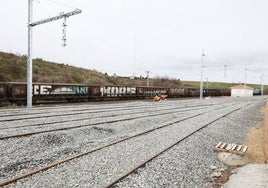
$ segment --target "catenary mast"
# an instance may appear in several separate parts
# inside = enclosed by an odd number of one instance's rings
[[[38,25],[54,21],[58,20],[62,18],[64,19],[63,22],[63,36],[62,38],[63,42],[62,46],[66,46],[66,18],[67,18],[74,15],[79,14],[82,12],[81,10],[77,9],[71,12],[65,13],[61,13],[60,15],[53,17],[52,17],[35,22],[32,22],[33,18],[33,0],[28,0],[28,50],[27,69],[27,107],[32,107],[32,43],[33,27]]]

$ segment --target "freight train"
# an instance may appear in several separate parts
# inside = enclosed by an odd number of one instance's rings
[[[96,101],[113,100],[140,99],[153,98],[157,94],[163,94],[168,95],[168,97],[199,97],[199,88],[179,88],[157,87],[149,86],[151,87],[141,86],[136,87],[130,86],[94,86],[83,84],[66,84],[44,83],[33,83],[33,87],[32,94],[33,104],[53,102],[65,102],[88,101]],[[22,82],[2,82],[0,85],[0,104],[7,103],[26,104],[27,94],[27,84]],[[209,96],[230,96],[231,92],[230,89],[204,89],[203,94],[204,97]]]

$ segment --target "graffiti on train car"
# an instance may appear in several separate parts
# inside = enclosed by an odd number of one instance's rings
[[[33,94],[36,95],[48,95],[52,94],[56,95],[69,94],[88,94],[88,87],[84,86],[67,86],[49,85],[34,85],[33,88]]]
[[[105,86],[100,88],[101,96],[121,96],[135,94],[136,91],[134,87],[128,87],[112,86]]]
[[[36,95],[40,94],[41,95],[45,95],[50,94],[52,86],[50,85],[34,85],[33,88],[33,94]]]

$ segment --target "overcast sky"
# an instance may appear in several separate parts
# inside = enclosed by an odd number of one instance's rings
[[[264,83],[268,85],[268,0],[263,0],[33,0],[34,12],[33,21],[55,16],[62,12],[72,11],[76,8],[81,9],[83,13],[67,18],[67,46],[62,48],[62,20],[52,22],[37,26],[33,28],[33,57],[95,70],[105,73],[124,76],[141,75],[145,76],[145,71],[150,71],[150,76],[169,77],[184,80],[200,80],[201,54],[203,48],[205,53],[204,62],[204,80],[228,82],[244,82],[246,69],[246,82],[260,84],[260,75],[264,74]],[[0,21],[1,25],[0,36],[0,51],[22,54],[27,54],[27,22],[28,0],[1,0]],[[223,65],[227,65],[226,72]]]

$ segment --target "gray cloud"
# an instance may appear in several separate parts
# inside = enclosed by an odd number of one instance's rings
[[[251,0],[216,0],[134,0],[97,0],[89,1],[79,0],[75,1],[69,0],[40,0],[34,2],[34,20],[56,15],[63,11],[67,12],[79,7],[83,10],[82,14],[67,19],[67,47],[61,48],[62,20],[34,28],[33,55],[44,59],[90,69],[94,69],[111,74],[130,76],[133,72],[137,75],[145,75],[146,70],[150,70],[152,76],[160,75],[190,80],[200,80],[201,52],[203,48],[206,54],[204,61],[206,65],[219,65],[219,67],[206,67],[204,76],[213,81],[232,81],[236,82],[244,80],[244,69],[248,67],[248,82],[259,83],[259,75],[267,73],[268,49],[268,28],[267,21],[268,13],[266,9],[268,2],[264,0],[255,1]],[[18,52],[22,54],[27,54],[27,1],[5,1],[0,8],[0,22],[6,27],[1,30],[0,41],[0,50],[8,52]],[[228,68],[225,78],[224,70],[220,65],[233,65]],[[264,79],[268,85],[268,77]]]

